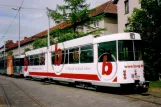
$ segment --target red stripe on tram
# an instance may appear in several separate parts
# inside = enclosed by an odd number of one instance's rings
[[[73,74],[63,73],[59,75],[54,74],[56,73],[41,72],[29,72],[29,75],[34,75],[41,76],[45,76],[58,77],[67,78],[80,79],[93,80],[100,81],[100,80],[97,75],[91,74]]]

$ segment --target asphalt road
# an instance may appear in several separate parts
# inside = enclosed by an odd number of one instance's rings
[[[158,105],[157,103],[160,103],[161,99],[153,96],[145,96],[133,94],[127,95],[114,94],[106,92],[98,92],[94,90],[90,89],[84,89],[72,87],[64,85],[62,85],[51,83],[47,83],[36,81],[21,79],[11,78],[13,77],[0,76],[0,85],[1,83],[0,90],[0,96],[3,96],[1,87],[2,88],[3,87],[7,95],[11,107],[160,107],[161,105]],[[2,104],[1,103],[5,101],[3,100],[5,99],[1,98],[0,101],[0,107],[6,107],[6,105]],[[156,101],[156,105],[147,101],[142,101],[137,99],[137,98],[142,99],[148,100],[153,102]],[[137,97],[135,98],[131,98],[129,97]]]

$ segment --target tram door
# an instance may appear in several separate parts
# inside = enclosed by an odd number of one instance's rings
[[[112,80],[116,78],[117,67],[117,63],[116,62],[117,58],[116,55],[117,57],[116,45],[116,41],[110,41],[108,42],[99,43],[98,46],[98,71],[100,78],[104,81],[112,82]]]

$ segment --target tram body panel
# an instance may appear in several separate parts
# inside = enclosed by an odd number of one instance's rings
[[[135,83],[136,80],[143,81],[145,81],[144,74],[144,70],[143,61],[129,61],[127,62],[119,62],[118,67],[118,71],[119,77],[118,82],[123,84],[128,83]]]
[[[12,56],[8,56],[7,59],[7,75],[11,76],[11,74],[12,76],[14,72],[13,65],[13,61]]]

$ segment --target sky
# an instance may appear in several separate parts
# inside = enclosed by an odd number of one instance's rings
[[[26,37],[29,37],[48,29],[48,19],[46,13],[46,7],[50,8],[51,9],[55,9],[57,4],[62,5],[64,4],[63,0],[24,0],[23,5],[22,3],[22,8],[20,12],[20,40],[23,40],[25,36]],[[17,14],[17,10],[13,10],[12,8],[16,8],[17,9],[21,4],[23,0],[0,0],[0,47],[4,45],[4,41],[11,40],[12,40],[15,42],[19,40],[19,21],[18,14],[14,21],[13,20],[16,14]],[[98,6],[110,0],[86,0],[86,4],[90,4],[90,8],[93,8]],[[55,25],[53,19],[52,21],[51,19],[50,24],[51,27]]]

